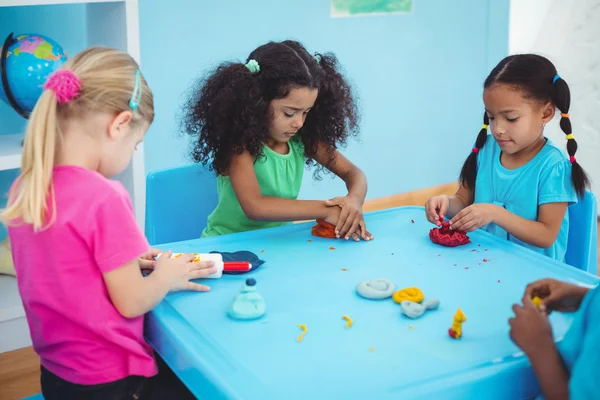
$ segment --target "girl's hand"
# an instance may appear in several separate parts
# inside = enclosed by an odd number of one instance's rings
[[[180,257],[176,258],[171,258],[172,252],[169,251],[162,254],[156,261],[154,274],[160,274],[168,283],[169,291],[176,291],[186,290],[197,291],[210,291],[210,287],[192,282],[190,280],[203,278],[217,272],[216,268],[213,261],[190,262],[194,259],[191,254],[184,254]]]
[[[516,316],[509,319],[510,331],[510,337],[515,344],[530,358],[537,353],[547,351],[548,348],[554,346],[552,334],[552,329],[546,313],[538,309],[532,302],[531,298],[527,296],[523,298],[523,306],[515,304],[512,308]]]
[[[473,204],[465,208],[458,213],[449,222],[451,229],[466,232],[471,232],[494,221],[496,211],[498,206],[491,204],[482,203],[478,204]]]
[[[328,216],[325,219],[325,221],[333,225],[337,225],[336,224],[340,219],[340,215],[342,211],[342,209],[338,206],[327,207],[328,212]],[[356,241],[360,241],[360,236],[359,236],[361,232],[357,230],[350,236]],[[372,239],[372,235],[367,231],[365,231],[367,236],[368,234]]]
[[[156,262],[155,259],[162,251],[161,250],[152,248],[149,252],[143,255],[139,258],[140,269],[143,271],[149,272],[153,270],[154,270]]]
[[[362,208],[362,202],[358,199],[350,195],[343,197],[337,197],[325,201],[325,206],[342,209],[336,222],[330,222],[336,226],[336,234],[338,238],[343,237],[347,240],[352,236],[357,242],[361,238],[365,240],[370,240],[374,237],[366,230],[366,226],[364,220]]]
[[[568,312],[573,312],[578,310],[583,299],[589,289],[583,287],[549,278],[533,282],[528,285],[525,292],[524,298],[532,299],[535,295],[543,300],[543,308],[549,312],[553,311]]]
[[[437,226],[441,226],[440,217],[444,217],[449,207],[450,202],[448,195],[438,195],[440,196],[435,196],[427,200],[425,204],[425,209],[427,220]]]

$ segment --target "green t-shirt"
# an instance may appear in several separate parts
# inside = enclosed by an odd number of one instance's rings
[[[254,165],[255,173],[262,195],[282,198],[297,199],[302,181],[304,169],[304,146],[300,138],[293,138],[289,142],[289,151],[286,155],[277,153],[263,144],[264,157],[259,158]],[[202,237],[208,237],[285,225],[291,222],[254,221],[247,218],[242,209],[233,189],[229,176],[218,175],[217,180],[218,197],[219,202],[216,208],[208,217],[207,226],[202,233]]]

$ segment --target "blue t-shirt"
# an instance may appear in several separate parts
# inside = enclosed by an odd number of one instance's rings
[[[474,198],[474,203],[486,203],[498,205],[523,218],[534,221],[538,219],[538,207],[547,203],[566,202],[570,205],[577,203],[577,196],[571,179],[571,165],[565,153],[554,145],[549,139],[536,156],[526,164],[518,168],[510,170],[505,168],[500,161],[501,149],[492,135],[488,135],[485,146],[479,150],[478,158],[478,168]],[[486,231],[558,260],[564,262],[567,244],[569,227],[568,212],[566,212],[556,240],[552,246],[546,249],[537,247],[526,243],[509,234],[505,230],[493,223],[482,228]]]
[[[600,398],[600,390],[597,385],[600,380],[600,299],[599,288],[590,290],[586,295],[570,327],[563,340],[559,343],[558,348],[564,362],[570,373],[569,386],[570,400],[596,399]]]

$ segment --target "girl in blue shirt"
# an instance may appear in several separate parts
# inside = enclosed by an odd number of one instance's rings
[[[561,399],[582,400],[599,398],[598,383],[600,379],[600,296],[598,288],[591,289],[552,279],[545,279],[528,284],[521,305],[513,305],[514,317],[509,320],[511,340],[527,355],[539,383],[543,395],[546,400]],[[551,326],[547,314],[552,311],[567,312],[576,312],[570,328],[558,346],[554,343]],[[539,309],[531,302],[534,295],[539,297],[544,301]]]
[[[542,56],[531,54],[506,56],[491,72],[484,84],[483,100],[485,104],[484,123],[471,154],[467,158],[461,171],[459,188],[454,196],[436,196],[426,202],[426,214],[429,221],[439,226],[439,216],[449,216],[451,229],[469,232],[483,227],[486,231],[564,262],[569,226],[567,207],[577,202],[577,195],[582,196],[589,184],[586,174],[575,158],[577,144],[573,136],[569,119],[570,91],[566,81],[559,76],[553,64]],[[560,127],[566,135],[569,158],[543,135],[544,125],[554,118],[557,108],[561,114]],[[492,132],[488,136],[488,125]]]

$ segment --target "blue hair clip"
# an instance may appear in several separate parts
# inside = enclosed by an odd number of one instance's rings
[[[553,79],[553,84],[556,83],[557,80],[562,78],[557,74]]]
[[[134,87],[133,91],[132,96],[129,103],[130,108],[134,111],[138,109],[140,100],[142,95],[142,93],[141,74],[139,70],[136,70],[135,84]]]
[[[321,55],[316,53],[313,56],[314,59],[317,64],[320,64],[322,59]]]

